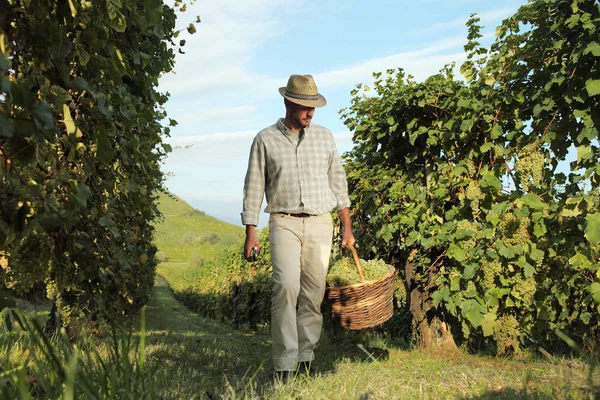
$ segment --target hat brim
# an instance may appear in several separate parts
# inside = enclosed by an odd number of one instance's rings
[[[283,97],[296,104],[308,107],[321,107],[325,106],[327,102],[325,98],[321,94],[317,94],[318,98],[313,100],[301,99],[293,97],[286,95],[286,87],[279,88],[279,92]]]

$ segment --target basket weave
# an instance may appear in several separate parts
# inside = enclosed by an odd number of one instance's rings
[[[352,246],[353,254],[363,282],[341,287],[328,287],[326,293],[326,301],[331,306],[333,319],[345,328],[353,330],[358,330],[376,326],[381,324],[388,320],[393,314],[393,285],[395,270],[392,266],[388,265],[389,272],[378,280],[365,280],[356,254]]]

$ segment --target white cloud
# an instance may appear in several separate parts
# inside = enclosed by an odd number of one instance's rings
[[[191,36],[184,31],[179,39],[186,39],[186,44],[182,49],[186,54],[177,56],[175,73],[164,76],[161,80],[160,90],[169,91],[172,95],[186,93],[193,91],[201,93],[205,97],[210,97],[211,91],[247,91],[257,86],[251,82],[264,81],[266,77],[249,72],[245,67],[248,63],[252,50],[272,38],[285,33],[286,27],[291,27],[290,21],[301,21],[293,17],[310,12],[317,5],[306,0],[222,0],[218,1],[198,1],[180,16],[184,28],[198,13],[203,21],[197,26],[197,33]]]
[[[461,27],[466,33],[466,23],[470,17],[470,13],[450,21],[438,22],[429,25],[421,29],[411,32],[411,34],[431,34],[449,30],[455,31]],[[515,8],[507,7],[491,10],[477,13],[476,17],[480,18],[480,24],[484,26],[487,29],[494,29],[496,26],[488,26],[490,21],[494,21],[494,24],[500,24],[496,21],[500,21],[512,15],[516,10]]]
[[[397,66],[404,68],[405,72],[414,76],[417,80],[421,80],[439,72],[444,65],[454,61],[459,62],[465,58],[464,52],[456,52],[456,48],[464,43],[464,38],[455,38],[437,43],[420,50],[400,53],[389,56],[372,59],[340,69],[319,74],[314,77],[320,82],[320,87],[331,87],[340,86],[351,87],[356,83],[360,82],[371,81],[373,72],[384,72],[388,69]],[[455,51],[448,53],[451,50]]]

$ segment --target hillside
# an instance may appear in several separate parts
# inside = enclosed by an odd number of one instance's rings
[[[195,209],[174,194],[160,194],[159,209],[164,217],[156,223],[155,242],[160,252],[167,256],[165,261],[174,262],[190,262],[195,263],[199,260],[210,260],[227,246],[243,238],[243,228],[217,219],[207,215],[203,212]]]

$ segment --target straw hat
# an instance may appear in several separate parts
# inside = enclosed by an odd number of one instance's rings
[[[322,95],[318,93],[318,90],[313,78],[312,75],[294,75],[296,74],[290,76],[286,87],[282,87],[278,90],[282,96],[292,102],[303,106],[312,107],[322,107],[326,105],[326,100]]]

